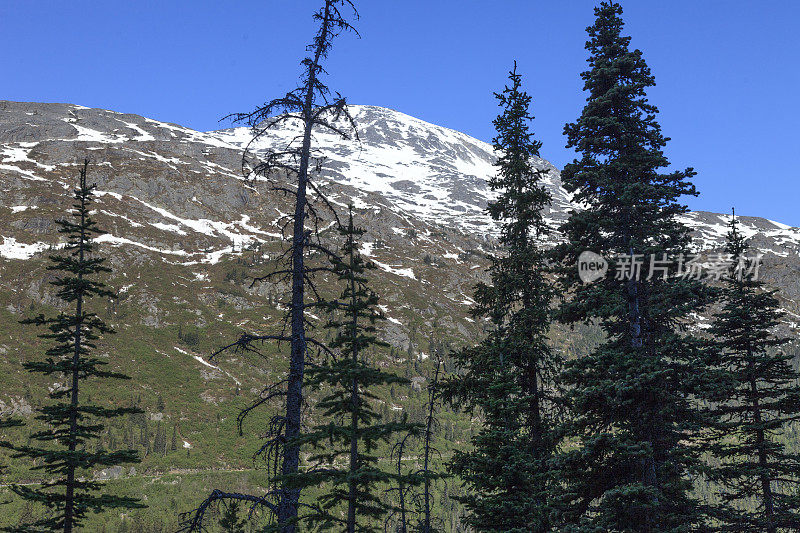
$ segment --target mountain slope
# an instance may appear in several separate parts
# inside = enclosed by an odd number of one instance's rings
[[[137,473],[156,476],[174,469],[183,472],[249,469],[264,419],[256,416],[240,439],[235,430],[236,413],[286,370],[279,349],[265,346],[263,354],[235,354],[210,361],[207,356],[243,331],[264,332],[276,327],[287,286],[250,284],[251,277],[270,270],[281,247],[281,226],[291,206],[263,180],[245,181],[240,173],[242,152],[251,135],[246,127],[204,133],[138,116],[65,104],[0,102],[0,409],[0,414],[27,415],[44,400],[41,392],[58,384],[34,381],[21,369],[21,362],[41,355],[45,344],[33,339],[36,331],[17,323],[23,316],[55,310],[45,256],[59,243],[53,219],[63,217],[79,163],[87,154],[93,161],[89,179],[98,182],[97,220],[109,233],[99,239],[114,271],[107,283],[120,292],[118,298],[93,304],[120,333],[103,341],[100,352],[135,379],[123,389],[90,391],[114,403],[137,403],[147,411],[146,422],[128,420],[111,430],[108,444],[129,439],[146,454],[143,434],[161,424],[177,434],[179,450],[164,457],[149,454]],[[354,142],[319,134],[315,140],[324,159],[321,179],[330,199],[343,210],[354,202],[359,224],[367,229],[362,249],[379,267],[373,283],[388,318],[380,333],[393,347],[382,355],[384,363],[422,384],[430,353],[478,339],[484,327],[468,316],[473,284],[484,277],[496,227],[483,210],[492,196],[487,185],[494,158],[490,144],[385,108],[353,105],[360,141]],[[800,309],[800,230],[761,218],[742,217],[743,230],[755,249],[765,253],[762,275],[779,292],[789,316],[786,326],[797,331]],[[718,251],[724,239],[727,216],[694,211],[683,218],[695,230],[698,250]],[[539,160],[555,202],[547,217],[555,226],[575,208],[561,184],[558,170],[545,160]],[[404,410],[413,417],[422,416],[423,389],[386,397],[386,413]],[[554,332],[554,341],[571,357],[594,333]],[[269,134],[250,148],[256,153],[283,146],[297,131],[289,127]],[[448,413],[445,425],[449,444],[468,438],[470,420]],[[24,468],[12,467],[9,476],[28,477]],[[326,224],[325,238],[334,238],[335,232]]]
[[[117,268],[124,272],[133,264],[171,265],[180,272],[191,292],[213,291],[206,283],[210,268],[222,262],[241,261],[245,250],[256,263],[265,263],[279,247],[281,219],[289,209],[283,198],[269,192],[264,181],[246,182],[241,175],[241,155],[252,134],[247,127],[205,133],[137,116],[72,105],[4,102],[0,103],[0,171],[2,175],[2,269],[22,259],[42,259],[56,242],[52,220],[64,213],[63,193],[71,188],[77,162],[86,154],[96,162],[90,177],[98,182],[98,219],[110,234],[101,237]],[[382,270],[383,299],[400,306],[390,311],[389,335],[403,350],[409,347],[409,324],[418,318],[419,309],[402,310],[422,294],[429,316],[442,318],[453,339],[471,337],[479,331],[466,315],[472,286],[486,267],[485,255],[493,250],[495,225],[483,211],[492,195],[486,183],[493,170],[492,146],[461,133],[436,126],[392,110],[369,106],[352,106],[360,140],[351,142],[321,133],[314,138],[323,160],[322,180],[332,201],[342,207],[354,202],[367,232],[363,249]],[[763,276],[782,292],[788,312],[797,313],[800,290],[796,276],[800,262],[800,230],[761,218],[742,217],[742,228],[755,250],[765,253]],[[695,232],[697,249],[704,251],[719,250],[725,237],[727,216],[696,211],[682,218]],[[554,226],[575,208],[561,184],[558,170],[545,160],[539,161],[554,199],[549,218]],[[249,148],[255,153],[283,147],[296,135],[296,124],[269,133]],[[156,304],[146,320],[153,324],[170,324]],[[253,288],[254,306],[263,292],[277,288]],[[128,281],[132,294],[149,288]],[[7,282],[0,269],[0,283]]]

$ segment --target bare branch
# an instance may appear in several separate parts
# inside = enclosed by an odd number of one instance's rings
[[[263,497],[237,493],[225,492],[215,489],[197,508],[186,513],[181,513],[181,520],[179,532],[194,532],[201,533],[208,530],[204,523],[206,515],[219,502],[229,500],[247,502],[251,507],[251,516],[257,508],[263,508],[273,515],[277,514],[277,505],[268,499],[270,495]]]

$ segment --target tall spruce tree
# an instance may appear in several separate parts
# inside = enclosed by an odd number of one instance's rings
[[[302,440],[302,412],[305,401],[305,372],[311,349],[326,350],[325,344],[314,337],[306,312],[321,301],[312,280],[316,273],[327,268],[313,264],[312,256],[324,257],[332,253],[319,238],[318,226],[324,221],[322,214],[327,210],[331,218],[336,219],[336,213],[315,180],[325,162],[315,157],[313,134],[321,132],[337,135],[344,139],[355,138],[355,124],[341,95],[332,92],[324,82],[324,64],[335,38],[344,32],[355,31],[343,10],[351,10],[355,19],[359,17],[352,0],[324,0],[323,6],[313,15],[319,26],[314,39],[307,48],[309,55],[302,60],[302,73],[299,86],[285,95],[267,102],[252,112],[231,115],[235,122],[244,123],[252,128],[253,137],[243,153],[242,166],[244,175],[264,177],[273,192],[288,197],[293,210],[283,228],[287,246],[281,257],[282,267],[254,281],[261,282],[286,283],[290,288],[282,330],[272,334],[248,333],[216,354],[228,350],[246,350],[258,352],[258,346],[268,340],[289,347],[288,379],[265,387],[262,395],[239,415],[239,431],[245,416],[276,398],[284,399],[282,413],[271,418],[266,432],[267,442],[258,450],[273,470],[276,487],[265,497],[215,491],[196,509],[184,515],[183,530],[196,531],[203,527],[204,514],[212,504],[225,500],[240,500],[254,503],[275,515],[281,533],[293,533],[296,529],[301,497],[299,486],[286,484],[300,469],[300,444]],[[250,146],[277,128],[300,126],[299,135],[291,138],[285,146],[261,156],[251,153]]]
[[[548,465],[556,447],[555,424],[554,377],[559,366],[557,358],[550,348],[547,339],[553,290],[545,275],[545,253],[537,242],[550,232],[542,214],[552,199],[542,182],[545,172],[533,166],[542,143],[534,140],[529,128],[531,98],[521,88],[522,81],[515,67],[508,76],[510,83],[496,97],[503,112],[493,121],[498,134],[492,143],[499,156],[496,175],[489,182],[492,189],[499,192],[499,197],[489,205],[488,210],[493,219],[501,223],[500,241],[504,253],[491,258],[491,283],[477,285],[473,316],[490,319],[494,329],[480,345],[457,352],[454,359],[461,372],[444,383],[443,395],[453,406],[484,414],[483,428],[472,440],[473,450],[456,453],[452,461],[452,471],[463,479],[470,491],[462,500],[471,514],[467,521],[475,531],[538,532],[550,530],[549,494],[553,484]]]
[[[731,256],[731,266],[722,291],[724,304],[710,330],[718,341],[721,353],[719,365],[730,374],[732,387],[726,391],[715,412],[719,422],[715,428],[718,439],[710,450],[721,463],[712,470],[711,478],[723,487],[719,531],[776,533],[780,531],[800,531],[800,454],[789,451],[778,437],[789,423],[800,420],[800,399],[799,376],[792,366],[793,355],[780,351],[789,341],[773,333],[782,316],[774,291],[768,291],[757,277],[758,256],[747,256],[748,246],[738,229],[736,218],[732,215],[727,240],[726,252]]]
[[[106,369],[108,362],[92,355],[101,336],[113,333],[113,329],[87,307],[92,298],[112,298],[116,296],[96,277],[111,270],[104,265],[106,259],[96,255],[93,238],[102,233],[89,213],[95,186],[86,184],[89,161],[85,160],[81,169],[78,186],[74,191],[73,220],[58,220],[59,232],[66,237],[64,254],[50,256],[52,264],[46,268],[61,275],[51,283],[57,290],[56,296],[70,309],[50,318],[41,315],[21,322],[46,327],[48,331],[38,336],[52,342],[43,361],[26,362],[24,366],[28,371],[66,379],[66,384],[49,393],[53,402],[42,407],[35,418],[47,426],[30,436],[42,446],[19,445],[4,441],[0,445],[11,450],[13,459],[28,458],[37,463],[32,469],[43,471],[48,479],[38,487],[22,485],[11,486],[13,491],[26,500],[44,505],[54,512],[33,523],[11,527],[8,531],[74,531],[90,511],[97,513],[107,509],[144,507],[137,499],[100,493],[100,484],[87,478],[93,469],[139,461],[133,450],[107,451],[95,444],[100,442],[105,428],[104,422],[116,417],[139,411],[133,408],[107,408],[88,402],[78,394],[88,379],[130,379],[126,375]]]
[[[709,386],[702,342],[684,331],[691,314],[702,310],[713,294],[698,280],[677,273],[690,241],[688,230],[675,219],[688,209],[678,201],[683,195],[697,195],[688,179],[695,174],[692,169],[663,173],[668,161],[662,151],[667,141],[656,120],[657,108],[647,102],[646,89],[656,83],[639,50],[629,50],[630,37],[623,36],[622,8],[615,2],[603,1],[595,10],[596,20],[588,29],[589,70],[582,73],[588,100],[577,122],[565,125],[568,147],[576,149],[581,157],[566,165],[561,175],[564,186],[585,209],[572,212],[562,229],[566,241],[555,250],[561,265],[561,294],[566,295],[558,314],[565,323],[585,322],[599,325],[603,335],[598,347],[570,362],[562,377],[568,388],[573,420],[568,429],[570,450],[560,457],[562,481],[564,485],[562,516],[567,531],[616,531],[661,532],[687,531],[703,521],[700,506],[690,496],[690,474],[698,465],[699,447],[691,442],[704,423],[692,398]],[[583,251],[599,253],[609,261],[609,274],[591,283],[581,283],[576,266]]]
[[[407,485],[416,480],[414,476],[390,473],[378,465],[379,458],[375,453],[378,444],[388,442],[397,434],[419,429],[403,420],[387,422],[375,409],[377,388],[393,385],[408,385],[408,380],[380,369],[367,358],[376,356],[371,348],[388,345],[376,338],[376,322],[384,317],[377,307],[379,297],[368,287],[367,272],[376,266],[362,257],[358,251],[359,237],[365,230],[354,227],[352,207],[347,226],[338,229],[345,240],[340,258],[332,257],[332,266],[343,289],[340,296],[326,304],[331,316],[325,327],[335,331],[335,336],[329,345],[333,353],[324,361],[309,368],[307,372],[308,385],[325,393],[316,405],[321,421],[303,434],[297,445],[309,446],[314,450],[308,460],[309,468],[290,477],[289,484],[301,487],[322,487],[322,493],[303,519],[311,526],[327,530],[340,530],[350,533],[382,530],[383,518],[393,508],[380,498],[382,485],[399,479]]]

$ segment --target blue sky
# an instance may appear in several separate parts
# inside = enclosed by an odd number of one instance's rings
[[[231,112],[245,111],[293,87],[299,72],[298,62],[314,30],[310,16],[319,0],[72,1],[6,0],[0,3],[0,45],[4,53],[4,72],[0,80],[0,99],[73,103],[144,115],[205,131],[227,126],[217,120]],[[798,101],[800,41],[795,28],[800,21],[800,3],[790,0],[745,1],[741,0],[623,0],[624,16],[634,46],[642,49],[659,85],[650,91],[650,100],[660,107],[663,130],[672,139],[666,151],[675,167],[694,166],[701,197],[687,200],[691,208],[727,213],[733,205],[743,215],[759,215],[800,227],[797,123],[800,113]],[[563,124],[577,118],[584,101],[579,74],[585,67],[585,27],[593,21],[593,1],[475,0],[361,0],[360,39],[346,35],[336,43],[328,63],[330,85],[355,103],[385,106],[489,141],[493,134],[491,121],[498,111],[491,92],[501,89],[508,69],[516,58],[533,101],[534,131],[543,144],[542,155],[560,167],[574,156],[564,147]]]

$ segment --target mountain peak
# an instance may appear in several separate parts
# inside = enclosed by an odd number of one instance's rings
[[[430,222],[452,225],[465,231],[492,233],[495,224],[485,212],[486,205],[494,196],[488,185],[488,179],[494,172],[495,155],[491,145],[460,132],[432,124],[403,113],[382,107],[350,105],[358,131],[358,140],[344,139],[332,132],[321,132],[314,135],[314,145],[325,158],[323,178],[349,188],[357,205],[371,203],[367,197],[374,193],[398,209]],[[303,125],[294,120],[266,133],[249,147],[255,154],[283,148],[297,137]],[[536,162],[538,167],[548,171],[547,183],[554,198],[552,217],[555,222],[570,207],[569,196],[561,186],[558,170],[543,158]],[[250,128],[238,127],[208,133],[227,144],[243,148],[250,142],[252,134]]]

